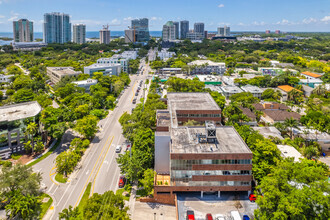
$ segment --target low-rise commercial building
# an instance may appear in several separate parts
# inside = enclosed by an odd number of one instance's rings
[[[96,63],[89,66],[85,67],[84,68],[84,72],[85,74],[89,74],[91,77],[96,72],[102,72],[104,76],[105,75],[114,75],[118,76],[121,72],[122,67],[121,64],[107,63]]]
[[[37,51],[47,46],[47,43],[41,42],[13,42],[12,44],[14,52],[15,51]]]
[[[180,74],[182,73],[182,69],[180,68],[162,68],[158,70],[158,73],[161,74],[168,74],[173,75]]]
[[[24,150],[24,149],[20,140],[26,138],[24,133],[26,129],[27,124],[26,123],[26,119],[29,119],[29,121],[34,121],[36,116],[40,113],[42,109],[40,105],[39,105],[37,101],[31,101],[33,102],[28,102],[16,104],[5,106],[0,106],[0,148],[10,148],[10,152],[5,155],[1,155],[2,158],[9,158],[12,153]]]
[[[168,110],[157,110],[157,126],[155,136],[155,170],[157,173],[154,184],[154,197],[156,201],[160,202],[159,198],[166,198],[174,201],[174,192],[201,192],[201,197],[206,192],[218,192],[218,196],[221,197],[221,191],[251,191],[252,169],[252,153],[235,129],[234,127],[224,127],[219,124],[221,117],[221,110],[212,98],[208,93],[168,93],[167,98]],[[188,121],[190,118],[201,123],[193,126],[182,123]]]
[[[162,49],[162,50],[157,52],[157,56],[162,60],[165,61],[169,59],[170,58],[174,57],[176,54],[175,52],[171,52],[167,50],[169,49]]]
[[[221,80],[219,76],[209,75],[198,75],[196,76],[202,83],[203,81],[205,85],[220,85],[222,84]]]
[[[188,39],[192,41],[202,41],[205,37],[205,33],[203,32],[189,32],[187,33],[186,34],[186,39]]]
[[[226,85],[228,86],[222,86],[220,87],[222,91],[222,94],[226,97],[224,98],[229,99],[231,95],[232,95],[243,92],[243,90],[236,86]]]
[[[75,77],[82,73],[81,71],[76,71],[72,68],[74,67],[47,67],[47,74],[49,77],[52,83],[56,84],[57,83],[62,79],[65,77]]]
[[[259,99],[261,99],[261,96],[263,92],[259,87],[250,85],[244,85],[246,86],[242,86],[241,89],[245,92],[249,92],[255,97]]]
[[[86,79],[88,80],[77,81],[71,82],[77,85],[79,87],[84,88],[86,92],[90,92],[90,88],[92,85],[96,85],[98,82],[98,80],[94,79]]]
[[[282,74],[287,71],[289,71],[294,74],[297,74],[298,72],[298,71],[291,69],[286,69],[271,67],[260,67],[258,68],[258,72],[259,72],[263,75],[278,76],[276,75]]]
[[[213,73],[222,75],[225,73],[226,69],[226,65],[225,63],[215,62],[208,60],[196,60],[187,64],[191,67],[193,68],[190,68],[190,74],[204,74],[208,75]]]

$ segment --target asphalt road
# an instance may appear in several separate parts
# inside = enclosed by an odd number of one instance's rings
[[[68,148],[70,142],[76,135],[71,131],[67,131],[60,146],[57,150],[44,160],[33,166],[34,171],[42,173],[42,186],[46,187],[46,192],[53,197],[54,202],[51,208],[53,214],[46,219],[58,219],[58,213],[70,205],[74,207],[78,205],[81,198],[89,182],[92,183],[91,193],[103,193],[109,190],[117,191],[118,187],[118,182],[120,174],[119,168],[116,162],[116,157],[119,155],[114,151],[116,146],[124,143],[125,140],[122,134],[122,130],[118,120],[125,111],[130,112],[135,107],[132,103],[139,81],[144,80],[148,77],[149,68],[145,67],[143,74],[131,76],[131,81],[130,85],[124,92],[120,98],[116,108],[104,119],[99,122],[100,129],[84,156],[76,171],[70,176],[69,181],[65,184],[57,183],[54,179],[56,173],[55,160],[58,154]],[[138,104],[143,94],[143,90],[141,88],[137,101]],[[126,149],[123,146],[122,153]]]

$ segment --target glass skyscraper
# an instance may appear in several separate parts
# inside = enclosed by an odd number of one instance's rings
[[[52,12],[54,13],[48,13],[44,14],[44,26],[43,39],[45,43],[58,43],[62,44],[71,41],[71,27],[70,18],[68,14],[60,13]]]
[[[13,21],[13,28],[14,42],[32,42],[33,40],[33,22],[30,21],[26,19],[21,19],[17,21]]]
[[[135,19],[131,21],[131,29],[135,30],[135,36],[136,34],[135,41],[138,42],[144,42],[149,41],[150,37],[149,32],[149,26],[148,24],[149,22],[147,18],[143,18],[141,19]]]
[[[86,25],[82,24],[74,24],[73,27],[73,42],[75,43],[82,44],[86,43]]]
[[[180,37],[181,39],[185,39],[187,38],[187,34],[189,31],[189,21],[183,20],[185,21],[181,21],[180,24]]]

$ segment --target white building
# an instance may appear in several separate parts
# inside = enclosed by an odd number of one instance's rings
[[[90,91],[90,86],[95,85],[98,83],[98,80],[94,79],[86,79],[88,80],[77,81],[71,82],[77,85],[78,87],[85,88],[85,91],[88,92]]]
[[[105,75],[114,75],[118,76],[121,72],[122,67],[121,64],[107,63],[102,64],[97,63],[90,65],[91,66],[84,67],[84,72],[85,74],[89,74],[92,77],[95,72],[102,72],[104,76]]]
[[[6,75],[0,74],[0,83],[8,83],[12,81],[11,77],[15,76],[13,75]]]
[[[226,97],[224,98],[229,99],[230,96],[235,94],[243,92],[243,90],[236,86],[232,86],[228,85],[229,86],[222,86],[220,87],[222,91],[222,94]]]
[[[205,33],[203,32],[204,33],[198,32],[189,32],[187,33],[186,34],[186,38],[192,41],[200,41],[204,39],[205,37]]]
[[[71,67],[47,67],[47,74],[52,82],[55,84],[59,82],[62,78],[67,77],[75,77],[82,73],[81,71],[76,71]]]
[[[174,57],[176,54],[175,52],[169,52],[168,49],[163,49],[157,53],[157,55],[161,60],[165,61],[169,59],[170,58]]]
[[[121,54],[116,54],[114,55],[110,58],[101,58],[97,60],[97,64],[108,64],[106,65],[113,64],[120,64],[123,72],[128,72],[129,66],[129,60],[134,59],[136,59],[138,55],[137,52],[138,51],[125,51]]]
[[[213,74],[211,73],[221,74],[221,75],[225,73],[226,69],[226,67],[225,63],[215,62],[208,60],[196,60],[187,64],[189,65],[187,66],[194,67],[190,69],[190,74]]]
[[[249,92],[255,97],[259,99],[261,99],[261,96],[263,92],[259,87],[250,85],[244,85],[246,86],[242,86],[241,89],[245,92]]]

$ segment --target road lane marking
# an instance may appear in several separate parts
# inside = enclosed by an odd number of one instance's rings
[[[58,167],[55,166],[50,170],[49,175],[49,176],[51,180],[54,184],[59,185],[58,183],[54,181],[52,176],[57,173],[56,172],[55,170],[55,173],[52,173],[52,171]]]
[[[77,206],[81,198],[83,193],[84,193],[85,189],[87,186],[89,182],[91,175],[93,172],[96,166],[97,165],[99,160],[102,155],[102,153],[107,145],[108,141],[111,136],[109,136],[104,146],[103,147],[101,152],[94,165],[92,170],[89,175],[85,184],[80,194],[79,195],[78,199],[75,205],[73,206],[75,207]],[[114,136],[113,135],[111,142],[109,146],[111,146],[111,144],[113,140]]]
[[[95,183],[96,179],[101,167],[102,167],[102,165],[106,157],[106,155],[107,155],[111,145],[112,145],[112,144],[114,137],[113,137],[109,147],[108,148],[100,165],[98,168],[97,172],[94,178],[92,185],[92,196],[94,192]]]

